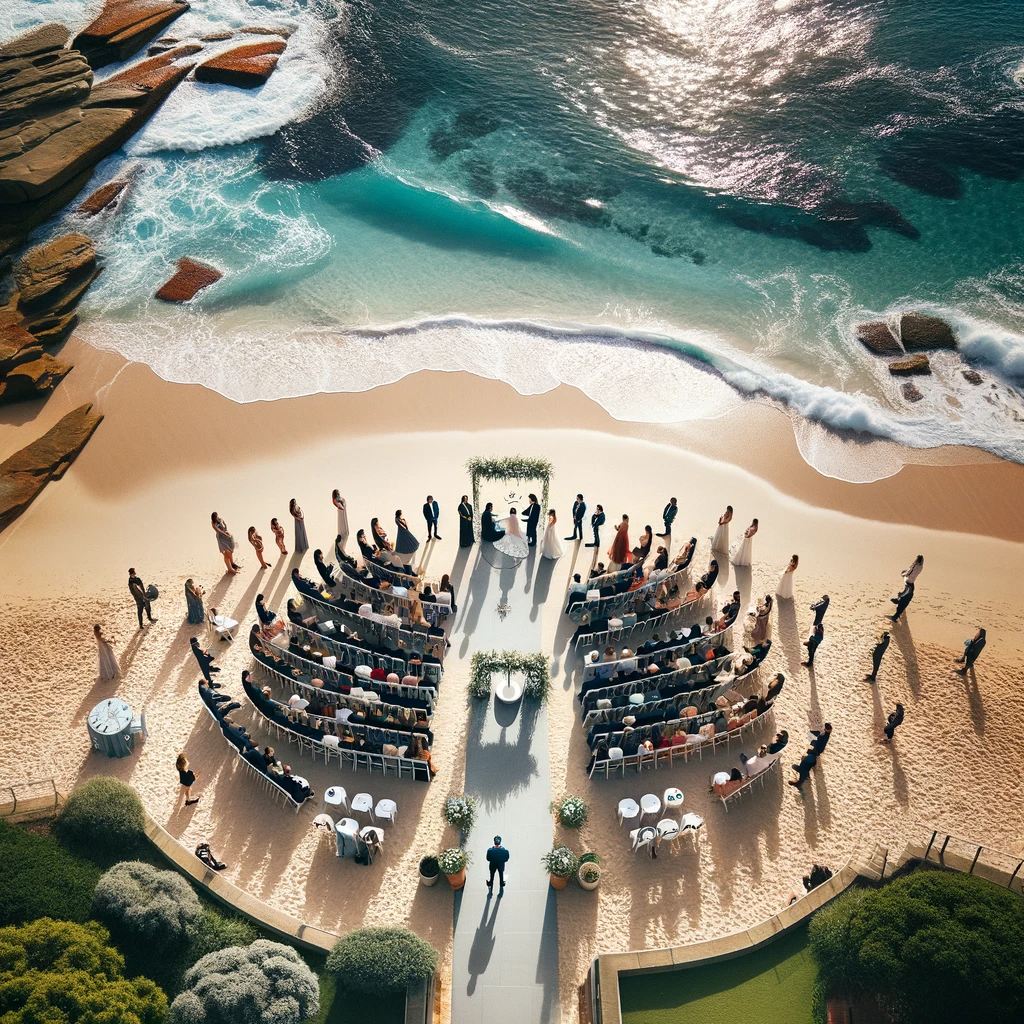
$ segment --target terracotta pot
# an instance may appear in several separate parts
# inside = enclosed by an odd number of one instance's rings
[[[550,874],[550,884],[554,889],[561,890],[565,888],[568,880],[567,878],[559,877],[553,874]]]
[[[420,874],[419,878],[421,885],[429,887],[435,885],[440,877],[440,873],[431,876],[427,876]]]
[[[466,880],[466,869],[464,868],[454,875],[445,875],[448,881],[452,890],[458,890],[464,887]]]

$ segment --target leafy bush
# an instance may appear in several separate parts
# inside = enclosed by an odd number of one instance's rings
[[[0,926],[18,924],[44,917],[83,922],[89,918],[93,892],[101,871],[93,864],[66,851],[52,836],[32,833],[0,820],[0,863],[3,873],[3,897],[0,901]]]
[[[438,855],[438,864],[441,872],[447,875],[456,875],[468,864],[468,858],[466,852],[460,848],[448,848]]]
[[[449,797],[444,803],[444,815],[448,824],[459,828],[468,836],[471,831],[477,816],[477,805],[474,798],[467,795],[456,797]]]
[[[551,808],[557,816],[563,827],[570,829],[579,829],[587,821],[588,815],[587,805],[582,798],[571,796],[566,796],[561,799],[552,803]]]
[[[66,845],[74,850],[86,851],[101,858],[122,858],[139,850],[144,832],[144,816],[141,802],[131,787],[115,779],[104,777],[96,777],[89,780],[71,794],[57,816],[55,824],[58,837]]]
[[[184,988],[171,1005],[171,1020],[177,1024],[298,1024],[319,1012],[319,987],[316,977],[294,949],[276,942],[260,939],[245,947],[231,947],[207,954],[186,972],[183,980]]]
[[[601,856],[595,852],[586,852],[580,856],[579,861],[581,866],[588,863],[593,863],[600,866],[601,862]]]
[[[207,954],[233,946],[247,946],[256,941],[259,935],[256,928],[247,920],[237,915],[227,915],[207,906],[203,911],[195,933],[188,944],[186,952],[191,966]]]
[[[810,923],[810,947],[825,987],[877,994],[882,1004],[902,1022],[949,1020],[983,1020],[996,1024],[1024,1019],[1024,901],[1018,895],[975,876],[934,871],[919,871],[874,890],[849,892],[817,913]]]
[[[105,1024],[161,1024],[167,1014],[167,998],[151,980],[140,977],[129,980],[123,977],[124,961],[116,950],[108,945],[109,935],[98,923],[80,924],[43,918],[26,925],[0,929],[0,1014],[5,1024],[37,1024],[41,1022],[101,1022]]]
[[[427,855],[422,858],[419,865],[419,871],[422,876],[427,878],[434,877],[439,874],[440,869],[437,857]]]
[[[579,861],[570,849],[564,846],[559,846],[545,854],[542,858],[542,863],[548,872],[558,878],[570,878],[578,871]]]
[[[161,948],[182,944],[197,932],[203,913],[198,897],[187,881],[174,871],[162,870],[141,861],[124,861],[113,866],[100,879],[96,887],[93,905],[94,914],[113,929]]]
[[[379,993],[402,990],[421,982],[436,970],[438,955],[433,948],[409,929],[395,927],[359,928],[338,940],[327,957],[326,969],[337,977],[339,985],[357,991]]]

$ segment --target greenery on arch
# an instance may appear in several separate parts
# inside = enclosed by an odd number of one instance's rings
[[[465,465],[471,476],[473,501],[475,517],[479,522],[480,510],[480,480],[513,480],[517,481],[538,479],[543,482],[541,501],[542,512],[546,512],[548,507],[550,480],[553,474],[553,466],[549,459],[517,455],[497,458],[471,457]]]
[[[504,672],[508,679],[514,671],[524,674],[524,697],[544,701],[548,697],[551,682],[547,659],[543,653],[523,654],[519,652],[494,650],[475,653],[471,660],[469,689],[472,696],[486,699],[492,692],[491,679],[494,672]]]

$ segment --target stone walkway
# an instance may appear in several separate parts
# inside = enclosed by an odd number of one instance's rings
[[[465,888],[455,895],[452,1018],[458,1024],[481,1024],[507,1020],[516,1024],[545,1024],[558,1019],[557,903],[540,860],[553,841],[546,710],[533,700],[510,707],[491,699],[472,708],[466,758],[466,791],[478,798],[479,818],[468,844],[472,859]],[[531,590],[540,561],[534,554],[517,567],[494,569],[477,549],[463,600],[456,636],[472,650],[506,649],[533,652],[541,649],[541,618],[533,614]],[[488,897],[486,849],[499,834],[510,853],[504,898]]]

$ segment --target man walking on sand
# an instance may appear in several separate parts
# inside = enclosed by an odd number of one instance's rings
[[[578,539],[583,540],[583,524],[587,506],[586,505],[583,494],[579,492],[572,507],[572,515],[574,530],[573,534],[569,537],[563,538],[570,541]]]
[[[509,859],[509,852],[502,846],[502,839],[501,835],[495,835],[493,845],[487,851],[486,857],[490,870],[490,876],[487,884],[489,895],[493,893],[493,885],[495,873],[499,875],[499,898],[503,893],[505,887],[504,876],[504,867]]]
[[[895,710],[888,716],[886,725],[883,730],[886,738],[883,742],[892,742],[895,730],[903,723],[905,714],[903,705],[897,702],[895,706]]]
[[[140,577],[136,575],[136,568],[129,568],[128,588],[137,606],[139,629],[143,629],[143,611],[144,609],[150,623],[157,621],[152,615],[151,602],[144,584]]]

